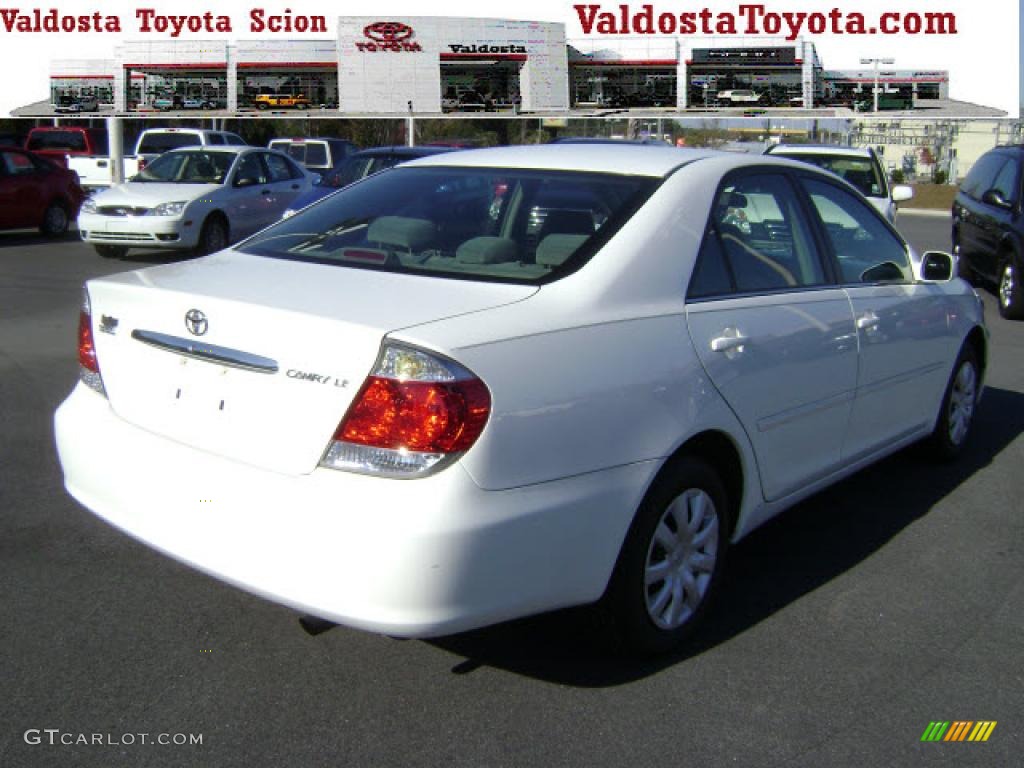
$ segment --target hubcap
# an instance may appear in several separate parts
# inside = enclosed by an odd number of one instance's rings
[[[1015,288],[1015,274],[1013,265],[1008,264],[1004,267],[999,287],[999,295],[1000,301],[1003,307],[1009,307],[1013,300],[1013,296]]]
[[[719,520],[714,503],[707,493],[699,489],[688,489],[669,504],[655,529],[648,551],[645,566],[645,600],[649,618],[661,629],[671,630],[682,626],[693,616],[706,595],[715,567],[719,543]]]
[[[963,363],[955,376],[950,396],[948,420],[948,434],[952,445],[960,445],[966,436],[970,426],[976,403],[977,375],[973,364],[969,361]]]

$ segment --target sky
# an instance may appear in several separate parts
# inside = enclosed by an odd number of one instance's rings
[[[513,4],[488,4],[467,0],[436,0],[428,5],[419,0],[346,0],[295,0],[259,3],[224,0],[216,4],[194,0],[161,4],[159,0],[109,0],[101,5],[90,0],[65,0],[61,4],[35,1],[44,12],[57,5],[66,15],[89,14],[102,7],[102,13],[121,15],[123,33],[9,33],[0,25],[0,71],[6,72],[0,92],[0,114],[48,97],[49,61],[56,58],[113,58],[113,47],[123,39],[165,41],[168,36],[139,34],[134,10],[148,6],[166,14],[201,14],[208,11],[231,15],[235,32],[228,34],[184,33],[180,39],[252,39],[266,36],[249,33],[249,9],[262,6],[270,13],[290,8],[294,13],[326,15],[331,33],[337,15],[372,15],[380,18],[424,15],[425,5],[432,15],[512,17],[517,19],[564,22],[570,39],[584,37],[572,0],[518,0]],[[814,41],[827,69],[858,69],[860,58],[893,57],[897,69],[949,69],[951,77],[950,91],[953,98],[1000,108],[1015,116],[1024,100],[1019,54],[1022,27],[1019,0],[827,0],[758,0],[772,12],[823,11],[836,7],[845,12],[859,11],[872,21],[885,12],[940,10],[956,13],[958,33],[954,36],[819,35],[807,36]],[[674,0],[651,3],[657,13],[677,13],[706,7],[715,12],[734,11],[747,0],[696,0]],[[37,6],[31,1],[4,5],[29,10]],[[600,9],[617,13],[619,2],[605,2]],[[642,10],[643,2],[632,2],[633,11]],[[276,35],[284,39],[304,35]]]

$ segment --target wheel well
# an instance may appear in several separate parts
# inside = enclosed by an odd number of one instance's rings
[[[222,211],[218,210],[214,210],[205,217],[203,224],[205,228],[206,223],[212,220],[216,219],[220,220],[223,225],[228,236],[229,243],[230,241],[230,225],[228,219]]]
[[[987,347],[984,333],[981,328],[976,326],[970,332],[965,340],[965,344],[970,344],[976,353],[982,374],[987,369]]]
[[[745,491],[743,467],[739,452],[731,438],[721,431],[707,431],[692,437],[677,449],[671,458],[682,456],[690,456],[702,459],[710,464],[720,475],[726,491],[730,508],[730,526],[735,526]]]

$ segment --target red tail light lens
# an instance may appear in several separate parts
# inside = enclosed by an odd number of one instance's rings
[[[336,431],[322,464],[333,468],[398,477],[415,477],[438,471],[471,447],[483,431],[491,410],[491,396],[484,383],[457,363],[410,347],[387,344],[375,369],[363,385]]]
[[[82,306],[80,312],[78,332],[78,345],[79,377],[82,382],[97,392],[105,396],[105,390],[100,373],[98,360],[95,347],[91,321],[91,308],[88,293],[84,293]]]
[[[446,383],[410,381],[402,382],[371,375],[363,387],[335,435],[336,440],[383,448],[423,452],[448,453],[466,451],[476,440],[482,431],[490,411],[490,396],[484,384],[476,379]]]
[[[139,157],[138,161],[137,168],[140,172],[146,168],[147,164],[147,159]]]

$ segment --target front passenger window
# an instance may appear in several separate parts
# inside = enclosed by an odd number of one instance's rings
[[[835,185],[805,177],[801,179],[823,224],[839,265],[843,283],[908,282],[913,280],[913,274],[905,245],[888,227],[876,211],[847,190]]]

